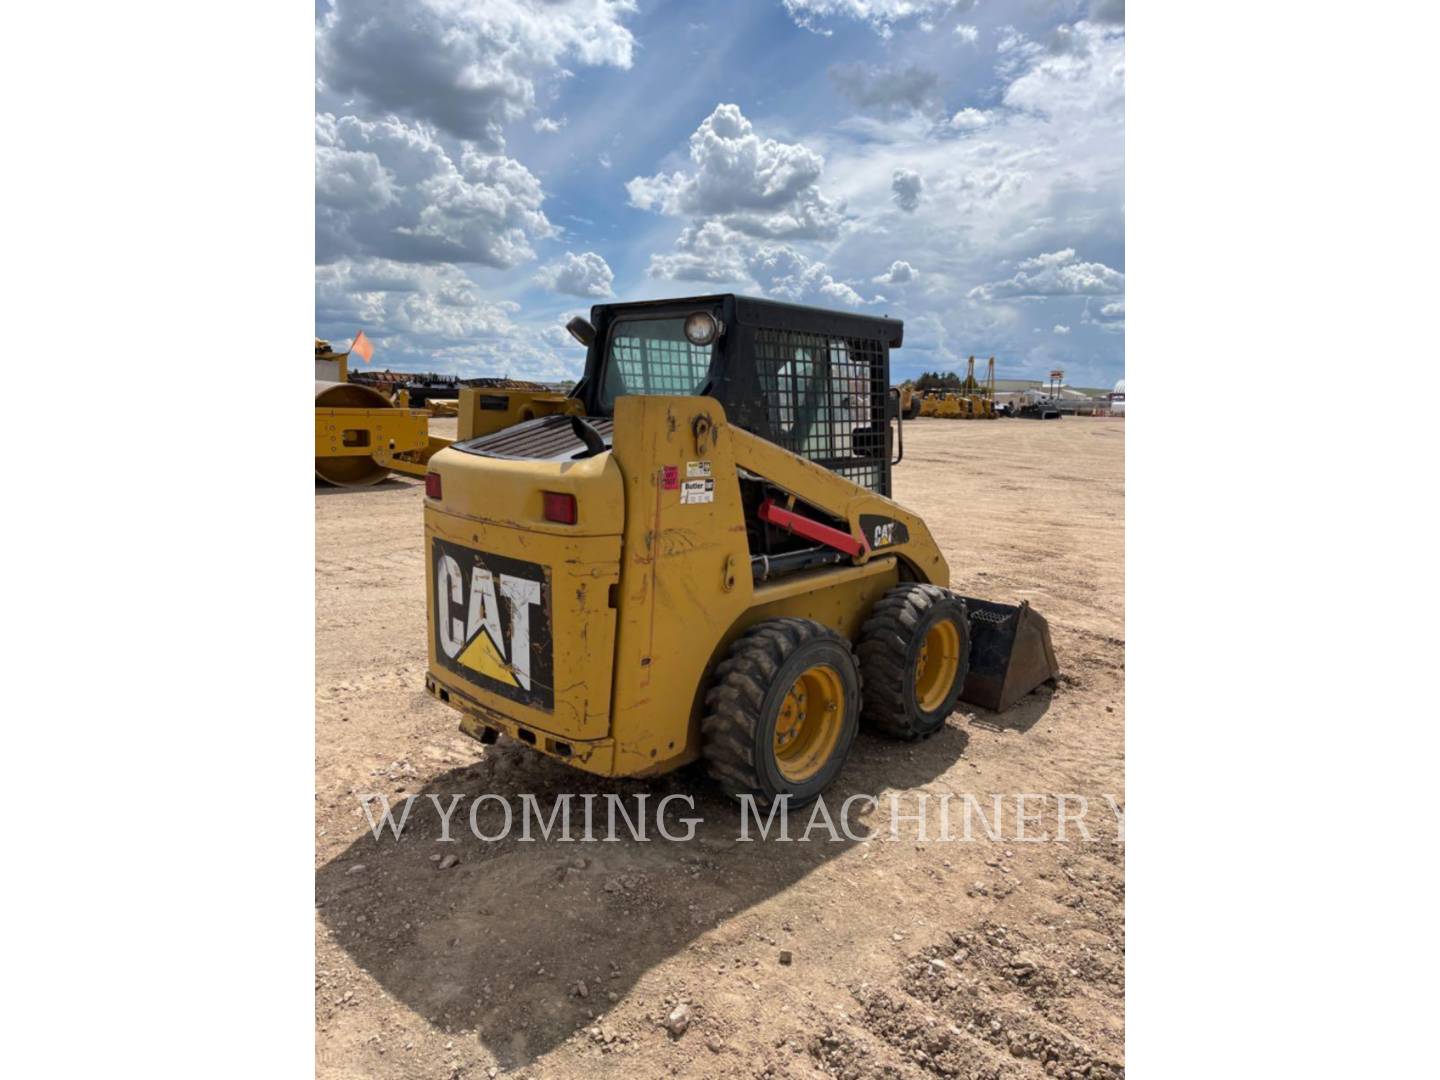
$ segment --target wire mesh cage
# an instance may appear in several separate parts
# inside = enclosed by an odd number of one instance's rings
[[[697,393],[710,368],[714,346],[696,346],[684,338],[682,318],[623,320],[617,324],[611,343],[612,360],[607,369],[606,396],[609,400],[626,393],[683,395]]]
[[[755,334],[755,363],[774,443],[882,495],[890,495],[889,435],[887,421],[886,345],[880,340],[761,328]]]

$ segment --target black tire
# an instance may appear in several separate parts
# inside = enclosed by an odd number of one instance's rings
[[[732,797],[750,794],[765,807],[781,795],[789,795],[791,807],[804,805],[819,796],[842,770],[858,730],[861,676],[849,641],[817,621],[798,618],[778,618],[756,624],[733,643],[726,658],[717,665],[714,681],[706,696],[707,714],[702,722],[702,753],[709,775]],[[777,723],[800,676],[816,666],[833,672],[844,701],[837,704],[839,722],[833,747],[821,759],[816,772],[802,779],[786,778],[775,748]]]
[[[861,719],[872,729],[896,738],[911,740],[927,736],[940,729],[955,707],[969,669],[970,641],[968,612],[963,599],[948,590],[933,585],[911,583],[891,588],[875,605],[863,627],[857,653],[866,690]],[[925,708],[917,692],[917,666],[928,635],[941,621],[949,621],[958,640],[958,664],[950,686]]]

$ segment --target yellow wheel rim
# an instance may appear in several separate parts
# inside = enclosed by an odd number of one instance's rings
[[[915,682],[916,699],[922,711],[929,712],[939,708],[953,686],[958,672],[960,647],[960,636],[956,625],[948,619],[941,619],[930,628],[923,641],[916,665]]]
[[[800,674],[783,699],[774,730],[773,753],[780,772],[786,780],[797,783],[806,781],[818,774],[833,753],[838,743],[842,726],[845,702],[843,686],[837,671],[825,665],[816,665]]]

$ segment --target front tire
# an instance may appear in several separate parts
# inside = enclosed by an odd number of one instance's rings
[[[733,643],[726,659],[717,666],[713,685],[705,697],[708,713],[702,722],[702,752],[710,776],[732,797],[750,794],[763,806],[786,794],[794,807],[810,802],[832,783],[846,761],[858,729],[861,677],[849,642],[819,622],[797,618],[780,618],[758,623]]]
[[[963,599],[946,589],[927,584],[912,583],[893,587],[876,603],[863,627],[857,651],[866,692],[862,718],[868,725],[889,736],[910,740],[928,736],[941,728],[956,705],[968,673],[970,653],[969,617]]]

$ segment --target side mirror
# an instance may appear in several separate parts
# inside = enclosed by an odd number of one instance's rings
[[[569,320],[565,328],[575,340],[583,346],[587,347],[595,340],[596,332],[592,324],[582,317],[576,316]]]

